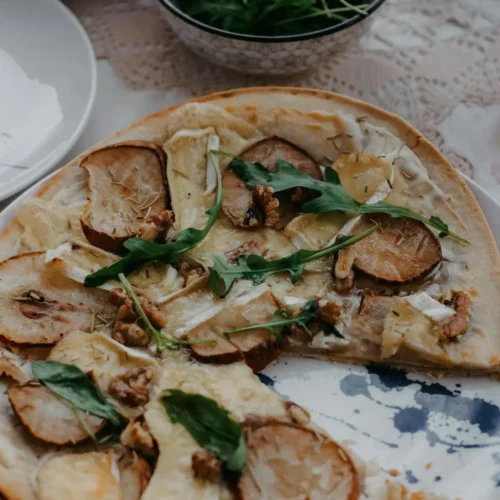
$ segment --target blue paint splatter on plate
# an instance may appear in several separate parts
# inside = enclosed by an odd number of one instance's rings
[[[463,441],[459,442],[456,436],[449,436],[446,440],[439,436],[436,431],[430,428],[429,421],[431,415],[440,415],[445,418],[467,423],[478,428],[483,433],[490,437],[500,437],[500,408],[496,405],[479,398],[471,398],[462,396],[460,391],[451,391],[443,385],[435,382],[427,382],[411,379],[406,372],[377,366],[369,366],[367,375],[353,374],[346,375],[340,382],[340,388],[344,395],[351,397],[364,397],[380,405],[393,410],[393,426],[402,434],[424,432],[430,445],[440,444],[448,446],[448,452],[453,453],[456,448],[481,448],[500,445],[500,441],[485,443],[467,443]],[[410,386],[417,386],[418,390],[414,394],[414,405],[405,407],[383,403],[375,398],[371,390],[375,388],[385,393],[393,391],[401,391]]]

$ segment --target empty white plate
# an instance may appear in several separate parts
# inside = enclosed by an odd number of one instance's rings
[[[3,177],[5,168],[12,172],[12,178],[8,177],[8,182],[0,182],[0,201],[25,188],[54,169],[80,136],[87,122],[94,102],[96,86],[96,67],[95,56],[87,34],[75,16],[58,0],[1,0],[0,5],[0,49],[8,53],[22,69],[30,79],[35,79],[54,88],[62,109],[63,119],[40,146],[35,149],[15,169],[0,163]],[[26,126],[28,135],[29,122]]]

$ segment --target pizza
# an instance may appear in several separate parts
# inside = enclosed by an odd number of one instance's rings
[[[499,310],[499,255],[481,208],[457,172],[429,142],[400,118],[367,104],[332,93],[301,89],[257,88],[212,94],[151,115],[87,150],[46,181],[32,199],[26,199],[0,237],[0,385],[0,495],[7,499],[273,499],[438,499],[431,493],[412,493],[387,477],[375,464],[356,456],[340,436],[331,436],[313,423],[307,411],[266,387],[255,374],[282,355],[304,356],[356,364],[378,363],[429,373],[496,374],[500,365]]]

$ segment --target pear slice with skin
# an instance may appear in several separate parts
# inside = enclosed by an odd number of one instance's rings
[[[89,432],[85,429],[76,413],[75,409],[68,403],[58,397],[46,387],[35,381],[31,381],[26,384],[10,386],[8,393],[9,399],[14,410],[24,425],[33,436],[45,442],[60,445],[75,444],[90,438]],[[106,419],[81,411],[81,417],[85,422],[87,427],[94,435],[105,426]]]
[[[109,252],[117,252],[121,250],[125,241],[133,236],[140,236],[149,216],[157,214],[166,209],[167,193],[165,177],[166,155],[162,148],[154,143],[146,141],[129,141],[111,145],[92,152],[81,161],[80,166],[89,172],[89,200],[80,219],[83,231],[90,243]]]

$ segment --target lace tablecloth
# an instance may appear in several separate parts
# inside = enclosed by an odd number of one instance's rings
[[[237,74],[200,59],[183,47],[159,12],[160,6],[158,0],[66,0],[67,4],[81,20],[89,33],[98,57],[108,59],[115,72],[129,88],[137,90],[185,87],[194,95],[244,86],[278,84],[333,90],[377,104],[406,118],[442,149],[457,168],[474,179],[500,199],[500,0],[389,0],[378,12],[371,32],[361,40],[359,45],[335,56],[307,74],[276,78],[254,77]]]

